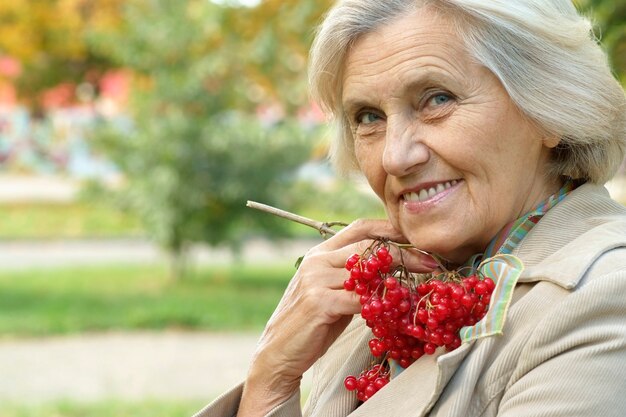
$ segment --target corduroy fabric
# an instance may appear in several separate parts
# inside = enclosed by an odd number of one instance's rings
[[[545,215],[513,252],[527,266],[515,289],[503,334],[465,343],[454,352],[421,358],[365,403],[357,408],[341,384],[345,375],[363,370],[369,361],[367,342],[369,330],[356,318],[326,354],[315,364],[314,387],[304,412],[304,416],[319,417],[347,416],[448,417],[623,416],[626,412],[626,256],[626,208],[611,200],[603,187],[586,184],[577,189]],[[241,392],[240,387],[223,396],[199,413],[196,417],[229,417],[235,415]],[[272,417],[300,417],[299,395],[295,395],[288,401],[271,412]]]

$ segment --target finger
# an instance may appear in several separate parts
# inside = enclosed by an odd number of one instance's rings
[[[361,312],[360,296],[353,292],[346,291],[342,289],[333,290],[328,294],[330,303],[327,312],[331,318],[335,320],[343,316],[358,314]]]
[[[359,219],[346,227],[340,231],[334,236],[316,247],[319,251],[333,251],[357,242],[368,239],[386,238],[394,241],[403,243],[407,242],[403,235],[393,227],[389,221],[381,219],[371,220]]]
[[[434,257],[423,251],[421,251],[411,247],[407,248],[399,248],[394,245],[390,245],[390,252],[394,259],[393,265],[403,265],[409,272],[424,273],[431,272],[440,267],[440,265]]]
[[[439,266],[432,256],[416,250],[401,248],[393,244],[388,245],[389,253],[393,259],[392,265],[397,266],[401,264],[405,266],[409,271],[423,273],[433,271]],[[374,249],[373,240],[365,240],[345,247],[343,247],[323,255],[329,266],[336,268],[344,268],[348,258],[355,254],[365,258],[369,257],[368,249]]]

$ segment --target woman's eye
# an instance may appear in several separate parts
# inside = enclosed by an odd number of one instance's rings
[[[364,124],[365,125],[373,123],[381,119],[382,118],[378,115],[374,113],[370,112],[363,112],[359,114],[358,114],[356,118],[358,123],[360,124]]]
[[[446,104],[452,100],[452,96],[446,93],[437,93],[429,98],[428,103],[428,105],[435,106],[440,106]]]

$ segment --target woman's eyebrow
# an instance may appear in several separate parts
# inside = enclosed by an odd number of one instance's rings
[[[342,102],[342,107],[345,114],[350,116],[354,114],[360,110],[366,108],[375,108],[378,106],[373,105],[372,102],[354,97],[356,98],[349,98],[343,101]]]
[[[460,82],[451,76],[442,72],[428,69],[430,70],[421,70],[406,82],[402,84],[400,91],[395,92],[404,95],[410,94],[416,91],[431,87],[440,86],[444,86],[450,88],[460,88]],[[346,115],[351,115],[363,108],[376,108],[380,107],[372,103],[380,102],[380,98],[372,99],[368,98],[374,89],[365,89],[365,94],[361,95],[361,93],[364,89],[360,88],[354,93],[347,93],[342,101],[342,107]]]
[[[428,70],[424,72],[420,71],[420,74],[410,78],[410,80],[404,83],[403,91],[413,91],[430,87],[443,85],[450,86],[459,84],[457,79],[447,74],[440,71]]]

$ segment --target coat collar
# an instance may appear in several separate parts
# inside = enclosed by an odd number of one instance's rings
[[[567,289],[574,288],[595,260],[607,250],[626,245],[626,208],[612,200],[604,187],[592,184],[583,184],[575,190],[559,204],[550,210],[520,243],[513,253],[524,262],[525,269],[518,282],[548,281]]]
[[[513,253],[525,263],[525,270],[518,282],[550,281],[565,288],[574,288],[591,265],[603,252],[613,247],[626,246],[626,208],[611,200],[605,187],[594,185],[582,185],[556,206],[550,210],[522,241]],[[344,352],[351,352],[343,362],[330,363],[327,367],[338,374],[328,385],[311,394],[317,397],[312,410],[307,414],[317,417],[341,416],[362,417],[377,415],[401,415],[424,416],[431,410],[445,387],[476,342],[465,343],[453,352],[420,358],[369,400],[355,410],[356,402],[353,393],[347,392],[343,386],[343,376],[357,373],[369,366],[370,357],[367,341],[371,336],[368,329],[360,318],[355,318],[349,329],[349,337],[342,338],[345,346],[332,347]]]
[[[452,352],[422,357],[406,369],[369,400],[360,406],[350,417],[362,417],[387,415],[416,416],[425,416],[432,408],[439,398],[443,390],[473,346],[474,342],[464,344]]]

